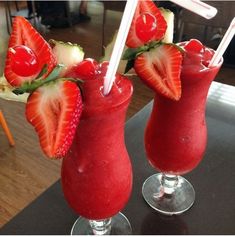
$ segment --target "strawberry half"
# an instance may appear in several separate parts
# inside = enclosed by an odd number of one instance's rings
[[[20,16],[16,16],[13,21],[12,32],[9,41],[8,48],[12,48],[16,46],[24,45],[31,49],[37,56],[40,70],[42,69],[45,64],[47,64],[47,73],[43,76],[46,77],[50,73],[56,64],[56,60],[53,54],[50,46],[36,30],[32,26],[24,17]],[[5,65],[4,74],[8,82],[13,86],[19,86],[25,81],[30,81],[34,79],[37,75],[28,76],[26,77],[18,75],[11,70],[11,56],[9,50],[7,53]]]
[[[65,156],[72,143],[82,110],[82,101],[80,91],[76,83],[69,81],[63,81],[61,80],[56,82],[50,83],[41,87],[36,90],[30,95],[26,105],[26,117],[29,122],[33,125],[38,135],[40,142],[41,147],[44,153],[50,158],[61,158]]]
[[[135,14],[133,18],[132,22],[126,42],[126,45],[130,48],[136,48],[141,46],[149,42],[150,41],[158,41],[162,39],[163,38],[167,28],[167,24],[164,18],[161,13],[161,12],[153,2],[152,0],[146,0],[144,1],[140,0],[138,3]],[[147,42],[143,39],[140,39],[136,31],[139,28],[135,25],[138,24],[138,20],[141,15],[146,13],[150,14],[156,18],[156,29],[154,32],[154,34],[149,37],[147,37],[148,41],[148,42]],[[143,26],[141,30],[144,30]],[[148,32],[145,33],[148,34]]]
[[[134,68],[136,72],[143,82],[155,91],[171,99],[175,100],[179,100],[181,95],[181,83],[180,76],[182,60],[182,55],[178,48],[171,44],[163,44],[150,50],[145,52],[140,55],[135,59]]]

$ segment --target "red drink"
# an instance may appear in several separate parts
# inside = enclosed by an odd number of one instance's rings
[[[197,166],[201,160],[205,151],[207,140],[207,130],[205,118],[205,112],[207,95],[210,85],[220,68],[222,61],[216,67],[208,68],[208,65],[215,51],[204,47],[198,40],[191,40],[187,43],[180,43],[184,49],[183,60],[180,77],[182,92],[180,99],[176,101],[163,96],[156,92],[152,112],[145,131],[145,148],[148,160],[153,166],[161,172],[150,176],[144,183],[142,189],[142,193],[145,200],[151,207],[160,212],[167,215],[179,214],[184,212],[190,208],[193,204],[195,199],[195,192],[192,185],[184,178],[179,175],[189,172]]]
[[[206,67],[208,62],[212,55],[212,51],[207,50],[208,53],[204,55],[191,51],[186,53],[184,60],[181,74],[182,90],[182,95],[179,101],[174,101],[157,94],[155,96],[153,108],[151,116],[148,122],[145,134],[145,146],[148,159],[153,166],[164,173],[177,175],[187,173],[196,167],[202,158],[206,147],[207,139],[207,131],[205,117],[205,107],[208,90],[212,81],[215,77],[219,69],[221,64],[216,67],[210,68]]]
[[[130,195],[132,187],[132,170],[131,165],[124,141],[124,128],[125,116],[132,92],[132,86],[129,80],[122,77],[118,76],[109,96],[103,96],[102,92],[103,80],[99,79],[85,81],[83,87],[83,97],[84,107],[79,125],[71,148],[67,156],[64,158],[62,168],[62,185],[65,197],[70,205],[77,213],[86,218],[94,220],[98,220],[108,218],[118,213],[125,205]]]

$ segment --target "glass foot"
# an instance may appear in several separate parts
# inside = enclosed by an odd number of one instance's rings
[[[146,202],[154,209],[163,214],[167,215],[180,214],[184,212],[190,208],[193,204],[195,200],[195,193],[194,189],[190,183],[184,178],[180,176],[161,174],[160,172],[159,174],[155,174],[149,177],[144,183],[142,189],[142,194]]]
[[[118,214],[109,219],[102,220],[98,221],[89,220],[85,218],[81,217],[78,218],[74,224],[71,231],[71,235],[131,235],[132,231],[131,226],[128,220],[122,213],[118,213]]]

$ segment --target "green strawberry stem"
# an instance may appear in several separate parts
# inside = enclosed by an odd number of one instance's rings
[[[129,60],[134,59],[139,55],[145,52],[150,50],[152,48],[157,47],[155,46],[162,44],[158,41],[154,41],[150,42],[150,43],[140,47],[136,48],[127,48],[122,58],[124,60]]]
[[[41,78],[48,70],[48,66],[49,65],[45,64],[40,72],[36,78],[37,79]]]
[[[49,75],[46,79],[39,78],[33,81],[29,82],[25,82],[21,87],[17,88],[14,89],[13,92],[14,93],[17,95],[25,93],[31,93],[38,88],[44,85],[57,80],[60,79],[67,80],[75,82],[81,81],[76,79],[70,78],[58,78],[59,75],[64,66],[65,65],[59,64],[58,64]]]

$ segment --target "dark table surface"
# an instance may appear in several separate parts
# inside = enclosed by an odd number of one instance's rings
[[[208,141],[207,150],[203,160],[195,170],[185,176],[194,186],[196,193],[196,200],[191,209],[181,215],[175,216],[165,216],[156,212],[149,207],[142,198],[141,191],[142,184],[147,177],[155,173],[146,160],[143,143],[143,134],[147,119],[151,110],[151,102],[143,109],[127,122],[125,131],[127,147],[133,164],[134,180],[132,196],[123,212],[128,218],[132,226],[133,234],[205,234],[235,234],[235,87],[225,85],[213,82],[208,98],[206,115],[208,127]],[[60,181],[58,181],[4,226],[0,229],[0,234],[69,234],[72,226],[78,216],[69,208],[63,197],[60,185]]]

